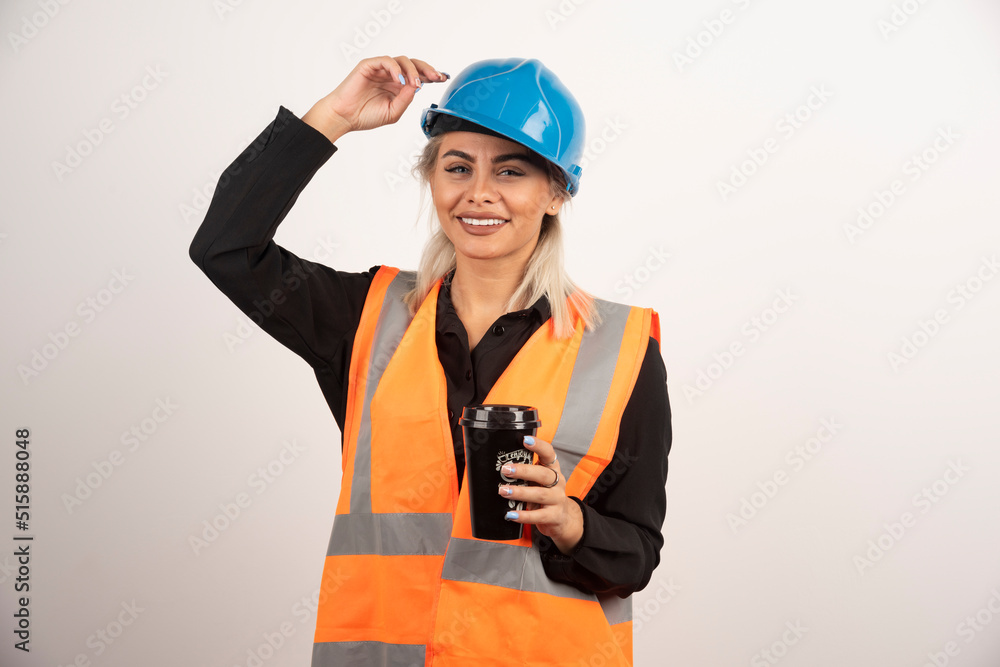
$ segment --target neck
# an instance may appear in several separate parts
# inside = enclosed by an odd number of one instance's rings
[[[500,265],[494,262],[478,260],[470,260],[459,256],[456,268],[451,284],[452,301],[461,319],[468,317],[477,318],[484,317],[494,319],[506,312],[506,305],[522,279],[524,266],[516,263],[507,263]]]

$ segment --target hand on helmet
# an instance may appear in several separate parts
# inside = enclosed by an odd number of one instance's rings
[[[426,82],[442,82],[447,80],[448,75],[441,73],[424,61],[403,56],[392,57],[380,56],[361,60],[336,89],[316,103],[303,117],[303,121],[324,133],[332,142],[350,131],[366,130],[397,122],[412,101],[417,90]]]

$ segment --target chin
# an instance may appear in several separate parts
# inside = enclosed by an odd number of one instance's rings
[[[466,259],[479,260],[487,260],[500,258],[504,255],[494,248],[479,248],[463,246],[456,246],[455,248],[457,257],[461,257]]]

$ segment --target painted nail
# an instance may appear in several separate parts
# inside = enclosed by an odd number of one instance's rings
[[[514,473],[516,468],[511,464],[504,464],[501,471],[505,474],[510,475]]]
[[[402,85],[404,85],[407,83],[403,74],[399,74],[398,77],[399,80]]]
[[[440,74],[444,76],[446,79],[450,78],[450,74],[449,74],[445,72],[440,72]]]
[[[526,446],[530,447],[535,445],[535,440],[533,436],[528,435],[524,437],[523,441],[525,445]]]
[[[501,495],[511,496],[513,492],[513,490],[508,486],[502,486],[501,488],[500,486],[500,491]]]
[[[414,84],[417,88],[418,89],[422,88],[422,84],[421,80],[417,77],[414,77]]]
[[[505,515],[505,519],[510,520],[517,520],[519,516],[517,512],[513,511],[510,511]]]

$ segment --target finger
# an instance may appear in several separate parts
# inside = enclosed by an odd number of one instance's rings
[[[386,56],[374,57],[360,61],[358,66],[362,74],[371,79],[393,83],[405,86],[405,75],[402,66],[393,58]]]
[[[406,85],[418,89],[422,86],[422,82],[418,68],[410,58],[401,55],[396,57],[395,60],[400,67],[406,79]]]
[[[525,502],[539,507],[549,505],[557,504],[565,494],[557,487],[548,488],[543,486],[531,486],[501,485],[498,489],[498,494],[506,499],[517,501]],[[529,509],[534,509],[534,507],[529,507]]]
[[[558,511],[551,505],[546,507],[532,510],[527,509],[507,514],[509,521],[525,524],[540,525],[553,524],[557,522],[558,518]]]
[[[548,442],[534,436],[524,436],[524,444],[527,449],[536,453],[537,457],[536,463],[545,466],[554,466],[557,462],[557,454],[553,446]]]
[[[396,70],[396,79],[390,83],[389,91],[394,95],[389,103],[388,114],[388,122],[393,123],[397,121],[412,101],[419,87],[419,78],[415,75],[416,70],[411,61],[403,55],[393,58],[383,57],[390,71]]]
[[[533,464],[508,464],[503,465],[502,473],[509,477],[535,483],[543,487],[555,488],[564,483],[562,474],[558,472],[557,467],[551,467]],[[558,473],[558,480],[555,487],[549,487],[556,479]]]
[[[446,73],[441,72],[424,61],[417,59],[411,59],[411,62],[416,66],[422,81],[433,82],[440,82],[445,81],[451,76]]]

